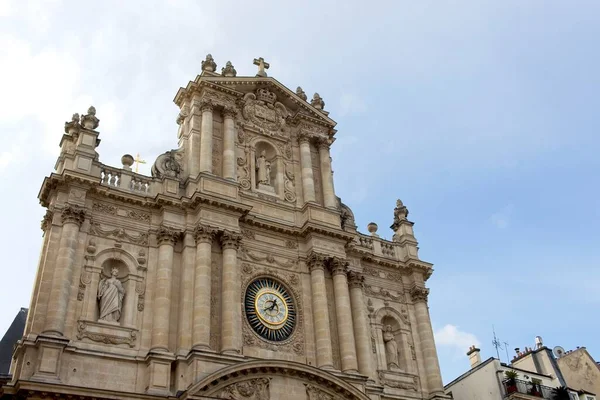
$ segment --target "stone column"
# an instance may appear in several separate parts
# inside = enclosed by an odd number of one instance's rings
[[[333,279],[333,283],[335,303],[337,327],[340,350],[342,372],[351,373],[358,373],[357,365],[355,339],[350,302],[350,297],[347,276],[347,261],[335,258],[330,261],[331,272]]]
[[[186,231],[183,239],[182,262],[182,267],[179,302],[178,335],[177,353],[186,356],[192,346],[192,308],[194,303],[193,294],[194,296],[195,254],[196,249],[193,232]]]
[[[315,192],[314,181],[311,157],[310,145],[309,141],[310,139],[309,135],[301,134],[299,138],[300,146],[301,169],[302,173],[301,173],[303,192],[304,202],[315,202]]]
[[[221,241],[223,252],[221,307],[221,352],[227,354],[239,354],[241,351],[242,334],[241,317],[241,310],[242,306],[241,297],[241,273],[238,267],[237,258],[237,252],[241,239],[241,235],[233,232],[225,231],[221,237]]]
[[[313,320],[315,335],[317,362],[317,367],[327,369],[333,369],[333,362],[332,347],[328,306],[325,282],[325,259],[323,256],[313,253],[309,258],[307,262],[310,270],[311,278],[312,307]]]
[[[358,369],[361,374],[373,378],[371,347],[370,331],[367,318],[365,311],[365,307],[363,289],[364,276],[354,272],[349,272],[349,278],[350,296],[352,311],[352,315],[358,360]]]
[[[202,116],[200,146],[200,172],[205,172],[212,173],[212,151],[213,145],[212,141],[213,137],[213,105],[209,102],[204,102],[201,107]]]
[[[211,311],[210,307],[211,297],[211,261],[212,243],[215,233],[210,227],[199,225],[195,228],[196,250],[194,293],[193,326],[193,349],[200,350],[205,349],[210,349],[210,323]]]
[[[174,246],[180,233],[162,225],[157,232],[157,240],[159,245],[158,254],[158,260],[154,298],[153,311],[153,321],[151,343],[151,351],[161,351],[168,352],[169,342],[170,311],[171,305],[172,274]]]
[[[425,372],[429,394],[443,394],[443,385],[439,365],[429,313],[428,311],[427,300],[429,289],[419,286],[413,286],[410,292],[415,311],[415,315],[417,322],[417,329],[420,340],[423,363],[425,366]]]
[[[321,173],[324,203],[325,207],[335,209],[337,208],[335,195],[333,185],[333,178],[331,166],[331,161],[329,148],[330,144],[330,140],[326,139],[319,140],[319,147],[320,167]]]
[[[46,333],[63,336],[65,327],[68,301],[71,295],[71,288],[73,275],[73,271],[78,243],[78,239],[79,229],[85,218],[85,211],[77,206],[67,205],[63,208],[61,217],[63,225],[51,288],[47,310],[44,333]]]
[[[200,144],[202,121],[201,103],[197,101],[194,101],[189,120],[188,146],[186,150],[187,154],[186,155],[189,168],[189,175],[192,179],[196,179],[200,170]]]
[[[235,150],[235,129],[234,118],[236,114],[236,109],[228,107],[224,109],[223,113],[224,117],[223,158],[223,178],[235,181],[237,178]]]

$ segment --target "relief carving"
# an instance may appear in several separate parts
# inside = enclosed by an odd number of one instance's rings
[[[141,233],[135,236],[128,233],[122,228],[110,229],[103,229],[100,223],[96,223],[92,221],[90,225],[89,232],[92,234],[102,237],[109,238],[113,238],[118,241],[125,241],[136,244],[143,245],[148,245],[148,233]]]
[[[279,266],[283,268],[292,269],[296,269],[298,265],[298,260],[292,260],[279,257],[276,257],[269,253],[263,255],[251,251],[247,249],[243,248],[241,252],[242,259],[255,261],[256,262],[265,262],[269,264],[274,264]]]
[[[394,294],[390,291],[386,289],[375,286],[365,285],[365,294],[373,297],[380,298],[384,300],[397,301],[404,301],[404,296],[400,293]]]
[[[116,206],[100,203],[93,203],[92,211],[115,216],[123,217],[139,221],[150,222],[150,214],[128,209],[120,208]]]
[[[82,271],[80,276],[79,291],[78,289],[77,300],[79,301],[83,301],[85,294],[85,292],[87,285],[91,283],[91,273],[84,271]]]
[[[412,382],[407,382],[397,381],[393,379],[390,379],[389,375],[387,375],[382,370],[378,374],[380,382],[384,385],[394,388],[400,389],[418,391],[418,382],[415,376]]]
[[[270,392],[269,388],[270,380],[269,378],[262,377],[240,382],[234,383],[221,390],[217,397],[222,399],[237,400],[270,400]]]
[[[286,163],[284,166],[285,175],[284,173],[284,199],[289,202],[296,202],[296,191],[294,181],[295,177],[291,167]]]
[[[237,169],[238,181],[240,185],[243,190],[251,190],[251,179],[250,170],[248,165],[250,150],[249,146],[244,149],[244,153],[243,157],[237,157]]]
[[[77,339],[81,340],[87,338],[93,341],[100,342],[106,344],[126,344],[130,347],[134,347],[137,337],[137,333],[133,330],[129,332],[128,336],[122,336],[99,333],[92,332],[88,331],[88,327],[86,323],[82,322],[79,322],[78,327]]]
[[[286,119],[288,112],[283,104],[276,101],[277,97],[274,93],[265,88],[258,88],[255,93],[247,93],[244,97],[244,106],[242,111],[244,118],[248,124],[258,129],[264,134],[270,136],[280,136],[284,137],[288,136],[286,130]]]
[[[137,308],[140,312],[144,310],[145,290],[145,284],[142,282],[137,282],[136,285],[136,290],[135,290],[138,295],[138,301]]]
[[[310,400],[336,400],[336,398],[332,395],[328,393],[317,387],[310,384],[305,384],[306,388],[307,399]]]

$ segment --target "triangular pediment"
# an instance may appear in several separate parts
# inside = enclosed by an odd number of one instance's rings
[[[202,90],[203,87],[211,87],[216,90],[220,90],[237,97],[241,99],[248,93],[253,93],[259,88],[266,88],[277,95],[277,101],[283,104],[291,114],[292,120],[305,120],[332,128],[336,125],[335,121],[328,117],[327,112],[314,107],[307,101],[298,96],[295,91],[291,90],[272,77],[226,77],[215,74],[203,73],[196,77],[195,81],[190,81],[185,88],[180,88],[175,97],[174,102],[181,108],[184,101],[194,93]]]

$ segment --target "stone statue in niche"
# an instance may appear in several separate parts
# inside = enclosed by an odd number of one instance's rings
[[[258,189],[269,189],[266,187],[271,187],[270,177],[271,169],[271,163],[266,158],[266,151],[262,150],[259,157],[256,160],[257,179]]]
[[[99,307],[100,311],[99,316],[99,321],[116,322],[120,320],[125,292],[122,284],[117,277],[119,270],[116,266],[111,269],[111,274],[110,278],[103,277],[99,283],[98,292]]]
[[[383,339],[385,344],[386,356],[387,363],[388,369],[399,369],[398,358],[398,345],[393,334],[391,325],[386,325],[383,332]]]

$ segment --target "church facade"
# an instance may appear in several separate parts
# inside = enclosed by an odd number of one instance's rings
[[[300,87],[294,92],[267,75],[268,64],[260,57],[257,76],[239,77],[229,61],[219,74],[210,54],[202,64],[202,73],[176,94],[179,148],[161,154],[152,167],[151,178],[132,171],[133,157],[124,154],[121,167],[105,166],[98,157],[99,121],[94,108],[66,123],[55,172],[44,180],[38,198],[47,211],[42,223],[44,239],[25,332],[13,355],[12,380],[2,388],[4,393],[22,398],[151,399],[157,398],[262,400],[421,399],[445,398],[428,309],[426,281],[432,273],[432,265],[420,259],[407,208],[399,200],[393,212],[393,241],[382,240],[371,223],[368,235],[358,232],[352,212],[334,193],[330,153],[336,131],[318,93],[309,100]]]

